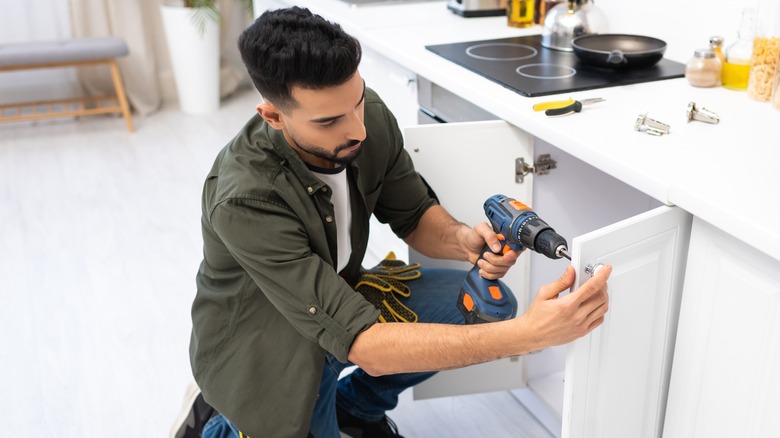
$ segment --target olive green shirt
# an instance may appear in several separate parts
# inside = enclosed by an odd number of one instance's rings
[[[423,213],[436,202],[422,178],[415,172],[393,115],[371,89],[365,90],[365,138],[360,156],[347,167],[352,206],[352,256],[340,276],[335,270],[337,255],[337,233],[330,188],[313,175],[279,131],[274,130],[256,114],[219,154],[204,184],[202,203],[203,260],[196,278],[197,292],[192,309],[193,328],[190,349],[192,370],[206,400],[250,437],[306,437],[318,393],[325,356],[328,352],[344,363],[355,336],[375,323],[380,312],[351,288],[357,278],[368,240],[370,214],[390,226],[397,235],[404,238],[415,229]]]

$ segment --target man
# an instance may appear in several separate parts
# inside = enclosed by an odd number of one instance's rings
[[[204,436],[294,437],[338,438],[340,429],[352,436],[400,436],[385,412],[396,407],[398,393],[439,371],[521,354],[572,341],[600,325],[608,306],[606,281],[612,268],[607,267],[572,294],[555,299],[574,282],[571,266],[559,280],[542,288],[526,314],[508,321],[466,327],[454,304],[466,272],[428,269],[404,278],[412,294],[398,300],[373,290],[358,282],[367,241],[369,216],[373,214],[413,248],[431,257],[476,261],[485,242],[499,253],[500,243],[486,222],[471,228],[454,220],[438,203],[422,178],[415,172],[394,117],[374,92],[367,88],[358,71],[361,54],[359,43],[336,26],[302,8],[294,8],[265,12],[239,39],[239,49],[253,82],[263,97],[256,114],[219,154],[203,188],[203,218],[204,258],[197,276],[197,294],[192,308],[193,328],[190,352],[194,377],[202,391],[190,410]],[[512,250],[505,254],[487,253],[480,265],[482,276],[493,279],[503,276],[520,255]],[[391,261],[375,272],[379,278],[389,270],[406,274],[415,270]],[[339,381],[339,374],[350,362],[360,367]],[[415,319],[417,323],[390,322]]]

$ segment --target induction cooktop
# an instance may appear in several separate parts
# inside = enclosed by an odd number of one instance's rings
[[[581,63],[574,53],[544,48],[541,44],[541,34],[521,37],[426,46],[426,49],[524,96],[531,97],[617,86],[684,77],[685,65],[668,59],[663,59],[651,67],[633,69],[609,69],[594,67]]]

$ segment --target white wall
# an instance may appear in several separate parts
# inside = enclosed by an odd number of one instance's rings
[[[666,57],[681,62],[687,62],[696,48],[707,48],[709,36],[720,35],[726,38],[726,47],[736,40],[741,18],[741,12],[744,7],[754,7],[758,9],[759,21],[766,33],[780,36],[780,1],[776,0],[658,0],[648,1],[614,0],[595,0],[595,4],[604,11],[610,22],[610,33],[627,33],[651,36],[665,40],[668,45]]]
[[[54,40],[71,37],[71,32],[68,5],[68,0],[0,0],[0,44],[35,41]],[[0,72],[0,103],[19,101],[61,98],[75,96],[80,91],[76,76],[75,69],[49,69],[15,72]]]

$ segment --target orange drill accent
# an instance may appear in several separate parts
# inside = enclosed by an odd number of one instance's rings
[[[474,302],[472,298],[468,293],[464,294],[463,303],[466,310],[470,312],[473,308],[474,306]]]
[[[489,290],[491,297],[497,300],[501,299],[502,298],[502,294],[499,287],[497,286],[489,286]]]
[[[528,206],[516,200],[513,200],[508,203],[517,210],[519,211],[526,210],[530,210],[532,209]]]

